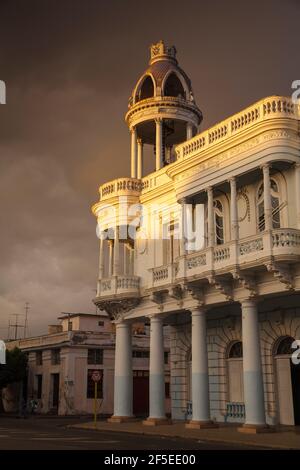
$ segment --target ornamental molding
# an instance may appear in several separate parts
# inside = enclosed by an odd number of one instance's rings
[[[237,280],[241,285],[243,288],[249,291],[249,298],[253,298],[256,297],[257,293],[257,288],[254,276],[253,275],[244,273],[238,269],[237,269],[232,272],[233,279]]]
[[[293,277],[291,272],[291,268],[289,265],[278,263],[274,263],[276,262],[272,261],[268,263],[267,262],[266,267],[268,271],[269,272],[273,273],[274,278],[278,280],[280,283],[284,284],[286,290],[294,290],[294,282]]]
[[[287,139],[292,137],[291,133],[284,131],[269,131],[271,132],[266,132],[259,136],[254,137],[250,139],[246,142],[235,146],[229,150],[212,157],[207,157],[205,161],[186,171],[183,170],[180,174],[178,174],[173,178],[175,182],[178,182],[189,177],[200,173],[212,167],[214,168],[214,170],[219,168],[222,164],[224,162],[234,158],[235,157],[239,158],[241,153],[245,152],[253,148],[266,141],[274,139],[283,138]],[[190,160],[186,157],[186,161]],[[222,143],[227,142],[223,140]]]
[[[225,296],[226,300],[231,301],[233,300],[232,287],[230,283],[226,280],[218,276],[217,276],[213,273],[207,277],[208,279],[209,284],[215,287],[219,292]]]
[[[141,298],[129,298],[127,299],[101,300],[95,299],[94,302],[100,310],[106,311],[111,319],[117,321],[123,318],[124,314],[128,313],[131,310],[135,308],[139,305]]]

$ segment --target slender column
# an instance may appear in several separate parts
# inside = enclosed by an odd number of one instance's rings
[[[104,275],[104,237],[103,232],[100,233],[99,248],[99,279],[102,279]]]
[[[111,277],[113,273],[113,247],[114,243],[113,240],[108,240],[109,248],[109,260],[108,273],[108,277]]]
[[[300,165],[299,163],[295,165],[295,193],[296,201],[297,219],[297,228],[300,229]]]
[[[210,247],[214,246],[215,237],[214,234],[214,220],[213,199],[213,191],[212,187],[208,187],[210,188],[207,188],[208,208],[208,246]]]
[[[246,418],[244,426],[238,429],[243,432],[253,432],[253,430],[266,427],[263,382],[259,332],[257,307],[254,301],[250,300],[245,300],[241,302],[242,314],[242,328],[243,350],[243,363],[244,385],[244,395]]]
[[[113,266],[113,275],[115,276],[119,274],[119,232],[118,227],[115,227],[114,247]]]
[[[128,272],[128,262],[127,249],[127,245],[125,241],[123,244],[123,273],[125,276]]]
[[[136,161],[137,155],[136,157],[137,149],[137,134],[136,129],[134,126],[131,130],[131,176],[132,178],[136,178]]]
[[[139,138],[137,141],[137,178],[140,179],[143,177],[143,146],[142,139]]]
[[[230,201],[231,215],[231,239],[235,241],[238,240],[239,236],[238,213],[237,202],[237,197],[236,178],[234,177],[233,176],[230,180],[231,197]]]
[[[192,310],[192,421],[186,426],[190,428],[198,428],[215,426],[210,420],[209,390],[208,360],[206,334],[206,317],[205,310],[201,307],[197,307]]]
[[[163,119],[159,118],[155,120],[156,126],[156,171],[163,167],[163,146],[162,131]]]
[[[191,139],[193,136],[193,127],[192,123],[187,123],[186,132],[186,136],[187,140]]]
[[[264,192],[264,202],[265,224],[265,230],[271,230],[272,228],[272,216],[271,195],[270,179],[269,168],[270,170],[269,164],[265,164],[264,166],[263,164],[263,170]]]
[[[162,422],[166,422],[165,409],[165,388],[164,365],[164,351],[163,328],[163,321],[161,317],[156,316],[151,318],[150,331],[150,366],[149,389],[149,418],[143,423],[149,425],[158,424]]]
[[[131,330],[131,324],[124,322],[116,323],[116,336],[115,359],[114,399],[114,414],[110,420],[111,421],[120,422],[133,417],[132,408],[133,387],[132,366],[132,353]]]
[[[180,202],[181,208],[181,221],[180,240],[180,256],[184,256],[186,252],[186,218],[187,220],[186,211],[187,198],[183,198],[178,202]]]
[[[130,275],[134,275],[134,248],[132,247],[130,247],[129,258],[129,273]]]

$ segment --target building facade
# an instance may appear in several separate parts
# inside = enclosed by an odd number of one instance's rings
[[[101,379],[97,387],[97,413],[109,416],[113,411],[114,369],[115,355],[115,334],[114,327],[107,315],[91,314],[69,314],[59,317],[61,324],[49,326],[49,334],[6,343],[9,350],[17,346],[28,355],[28,378],[23,390],[29,410],[33,399],[36,403],[35,412],[43,414],[74,415],[93,414],[94,408],[95,386],[91,375],[95,370],[99,371]],[[132,353],[133,375],[132,392],[135,398],[135,415],[145,415],[148,410],[149,354],[149,334],[144,324],[135,322],[131,329],[133,341]],[[6,411],[17,411],[20,405],[18,384],[13,384],[3,391],[3,400]],[[167,345],[164,349],[164,359],[166,366],[165,406],[170,409],[168,363],[169,355]]]
[[[267,97],[208,129],[200,132],[202,114],[195,102],[190,80],[178,64],[175,49],[160,42],[152,46],[149,67],[138,81],[131,95],[125,119],[131,133],[131,177],[119,178],[99,186],[100,201],[93,206],[93,213],[97,218],[100,243],[99,276],[95,304],[109,313],[116,326],[115,391],[113,420],[120,421],[133,417],[132,374],[132,345],[131,322],[138,320],[150,322],[150,346],[149,417],[145,424],[158,424],[165,421],[163,338],[165,325],[169,325],[170,337],[171,410],[172,419],[188,420],[191,427],[211,426],[217,422],[231,421],[244,424],[239,429],[247,433],[267,430],[269,425],[278,423],[292,425],[300,423],[300,367],[291,361],[294,343],[300,336],[300,163],[299,108],[289,97],[273,96]],[[144,174],[145,163],[149,164],[149,158],[156,165],[153,173]],[[136,227],[135,236],[131,236],[129,228]]]

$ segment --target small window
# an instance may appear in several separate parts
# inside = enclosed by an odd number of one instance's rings
[[[103,327],[104,325],[104,321],[98,321],[98,326]]]
[[[103,364],[103,350],[101,349],[89,349],[88,352],[88,364]]]
[[[135,358],[149,358],[149,351],[141,350],[133,350],[132,353],[132,357]]]
[[[294,339],[291,337],[286,337],[282,339],[281,340],[278,345],[276,354],[279,355],[292,355],[293,351],[292,346],[293,341],[294,343]]]
[[[51,363],[52,365],[56,365],[60,364],[60,349],[54,349],[52,350],[51,351]]]
[[[43,363],[43,358],[42,351],[36,351],[36,365],[42,365]]]
[[[37,399],[41,399],[42,397],[42,374],[38,374],[37,376],[36,374],[36,397]]]
[[[170,384],[169,382],[165,382],[165,398],[170,398]]]
[[[169,354],[166,350],[164,353],[164,364],[168,364],[169,360]]]
[[[95,396],[95,383],[93,379],[92,380],[92,375],[94,371],[94,369],[88,369],[87,374],[87,398],[94,398]],[[98,371],[101,375],[101,380],[97,382],[97,398],[102,400],[103,396],[103,372],[104,371],[100,370]]]
[[[243,349],[242,342],[239,341],[232,344],[232,346],[231,346],[228,354],[228,358],[242,358],[243,356]]]

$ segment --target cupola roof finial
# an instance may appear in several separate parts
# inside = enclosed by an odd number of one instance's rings
[[[151,57],[150,61],[150,65],[154,63],[155,61],[160,60],[170,60],[176,63],[177,65],[176,55],[176,51],[177,53],[175,46],[166,46],[163,40],[160,40],[159,42],[150,46]]]

